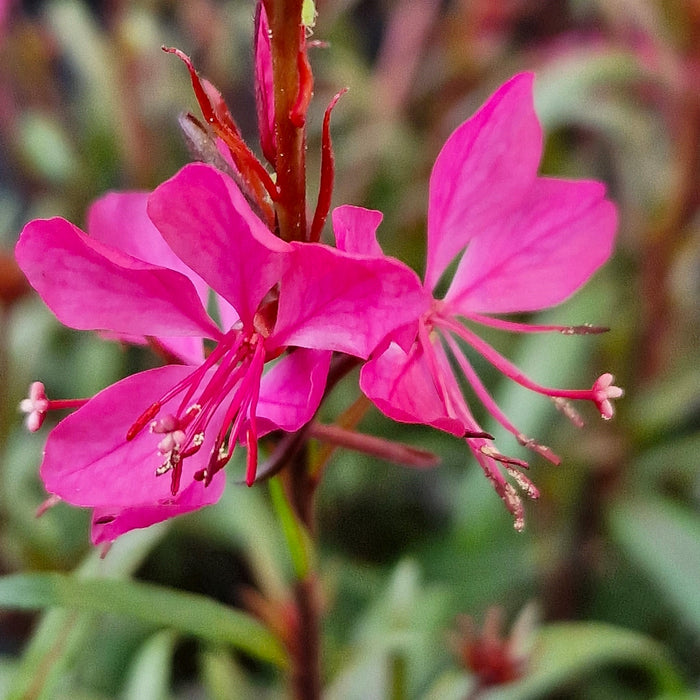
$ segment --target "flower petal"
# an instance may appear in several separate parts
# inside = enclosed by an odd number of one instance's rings
[[[396,328],[418,318],[429,306],[430,300],[414,271],[398,261],[387,257],[375,258],[344,253],[320,244],[292,243],[294,256],[281,284],[277,323],[270,342],[279,346],[292,345],[316,349],[335,350],[366,358],[383,338]]]
[[[130,441],[126,441],[126,433],[142,412],[160,398],[172,387],[192,372],[192,367],[171,365],[133,375],[105,389],[79,409],[59,423],[49,435],[41,468],[41,476],[47,491],[74,505],[115,509],[171,504],[173,500],[170,475],[155,476],[155,471],[164,460],[156,448],[160,438],[144,429]],[[198,453],[183,459],[182,490],[192,482],[194,472],[206,467],[215,437],[215,431],[209,431]],[[161,414],[175,413],[180,399],[176,397],[162,407]]]
[[[201,481],[192,482],[175,496],[170,503],[122,508],[112,508],[102,507],[94,510],[92,519],[91,538],[94,545],[113,541],[121,535],[134,529],[148,527],[154,524],[198,509],[216,503],[220,498],[225,487],[225,470],[216,473],[210,484],[205,487]]]
[[[289,246],[271,233],[255,214],[236,185],[228,176],[205,164],[195,163],[186,166],[152,193],[148,205],[149,216],[170,246],[183,261],[205,279],[210,286],[233,305],[245,325],[250,325],[260,301],[281,276]]]
[[[337,249],[347,252],[377,257],[383,257],[383,253],[376,239],[376,231],[383,218],[383,214],[379,211],[367,209],[350,205],[345,205],[335,208],[332,215],[333,228]]]
[[[64,219],[56,218],[48,220],[35,220],[26,225],[16,246],[17,261],[33,287],[62,323],[79,330],[104,330],[135,335],[171,336],[191,335],[215,338],[221,334],[206,314],[191,282],[180,273],[149,264],[91,238]]]
[[[87,213],[87,232],[90,237],[116,248],[140,260],[176,271],[188,277],[195,287],[204,307],[207,303],[209,288],[202,278],[185,265],[169,247],[158,230],[153,224],[147,214],[147,204],[150,192],[111,192],[95,201],[90,207]]]
[[[263,434],[277,428],[290,432],[296,431],[311,419],[318,407],[323,396],[331,358],[331,352],[300,348],[283,357],[263,376],[257,410],[258,422],[258,435]]]
[[[149,340],[154,342],[155,347],[153,349],[157,351],[162,350],[160,354],[167,357],[171,355],[186,364],[199,365],[204,359],[204,345],[202,337],[150,337],[133,335],[126,333],[116,333],[108,331],[99,331],[98,336],[105,340],[141,346],[149,345]]]
[[[455,130],[444,145],[434,165],[430,181],[428,216],[428,251],[425,281],[427,287],[433,290],[448,265],[473,237],[498,225],[511,209],[518,207],[520,200],[535,179],[542,148],[542,131],[534,111],[532,91],[534,75],[523,72],[502,85],[475,115]]]
[[[131,192],[111,192],[93,202],[87,213],[87,232],[90,237],[116,248],[143,261],[179,272],[189,278],[196,290],[202,304],[206,309],[210,289],[201,277],[188,268],[171,250],[147,215],[147,203],[150,192]],[[156,340],[168,352],[190,364],[199,364],[203,359],[203,347],[201,338],[189,337],[160,337]],[[148,340],[127,334],[111,334],[112,339],[119,340],[123,342],[144,344]]]
[[[461,261],[445,300],[456,313],[479,312],[500,313],[537,310],[560,303],[586,282],[595,271],[611,254],[617,221],[615,206],[605,199],[605,189],[600,183],[589,181],[572,182],[539,177],[518,211],[502,222],[500,228],[476,237],[470,243]]]
[[[448,414],[444,401],[440,397],[435,387],[428,363],[418,344],[414,345],[409,353],[404,352],[397,344],[392,342],[383,353],[367,362],[362,368],[360,375],[360,387],[367,397],[386,415],[396,421],[407,423],[418,423],[432,426],[460,437],[465,433],[465,424],[460,420]],[[448,371],[444,376],[445,382],[455,382],[452,373]]]

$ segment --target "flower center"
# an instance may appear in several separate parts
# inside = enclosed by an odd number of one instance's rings
[[[227,333],[205,361],[191,373],[145,410],[127,432],[126,439],[132,441],[148,424],[150,432],[160,437],[157,448],[163,462],[155,469],[156,476],[171,473],[171,491],[174,496],[179,490],[184,459],[198,453],[205,440],[205,434],[212,429],[217,431],[207,465],[194,474],[194,479],[209,484],[216,473],[228,463],[239,440],[245,438],[248,448],[248,466],[245,480],[250,484],[254,482],[257,463],[257,433],[255,416],[266,353],[263,336],[255,331],[249,332],[236,326]],[[159,416],[164,405],[177,397],[181,397],[177,410]]]

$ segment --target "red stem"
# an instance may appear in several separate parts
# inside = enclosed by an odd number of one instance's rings
[[[318,584],[315,574],[311,573],[306,579],[298,581],[295,585],[294,593],[296,604],[298,628],[297,636],[294,647],[292,677],[292,687],[295,700],[320,700],[321,696],[320,649],[320,625]]]
[[[292,697],[296,700],[321,700],[321,653],[320,630],[321,607],[318,580],[315,570],[311,569],[303,579],[297,580],[294,586],[294,594],[296,619],[288,645],[291,663],[291,683]],[[288,499],[295,512],[296,516],[311,538],[315,536],[314,499],[316,484],[310,474],[307,448],[300,450],[294,455],[283,474]]]
[[[298,98],[301,90],[309,90],[308,76],[300,74],[300,54],[305,55],[306,50],[301,18],[303,0],[263,0],[271,32],[271,46],[274,88],[275,110],[276,163],[278,195],[275,205],[280,236],[284,240],[307,241],[308,237],[306,223],[306,199],[305,128],[302,120],[298,118]],[[297,117],[292,121],[293,113]]]
[[[309,241],[306,219],[305,113],[313,86],[313,80],[306,56],[306,40],[301,18],[303,0],[263,0],[270,28],[275,110],[276,174],[277,196],[274,202],[279,235],[285,241]],[[316,574],[312,569],[304,579],[297,581],[294,590],[296,614],[294,637],[289,644],[292,667],[290,680],[293,697],[297,700],[319,700],[321,696],[320,649],[320,599]],[[287,493],[299,519],[313,537],[314,485],[309,475],[308,450],[301,450],[292,460],[285,473]]]

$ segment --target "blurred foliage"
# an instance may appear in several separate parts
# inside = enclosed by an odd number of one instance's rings
[[[563,177],[603,179],[620,208],[620,232],[615,257],[579,295],[536,321],[562,324],[591,322],[612,328],[606,336],[493,338],[533,378],[562,386],[589,385],[602,371],[612,371],[627,393],[613,422],[603,423],[590,413],[584,431],[573,428],[548,404],[505,383],[495,384],[498,401],[518,427],[553,447],[565,459],[558,469],[533,459],[531,475],[542,491],[540,502],[528,504],[526,533],[516,534],[502,505],[460,442],[419,427],[393,424],[371,411],[360,428],[435,451],[443,458],[437,471],[407,470],[338,450],[326,470],[319,498],[320,563],[326,610],[324,655],[328,698],[690,698],[700,682],[700,369],[700,4],[695,0],[445,0],[319,0],[315,37],[330,44],[311,53],[317,82],[310,126],[309,167],[311,200],[316,186],[322,111],[339,87],[351,87],[333,114],[333,131],[338,170],[335,200],[379,208],[386,214],[379,233],[384,248],[419,269],[424,252],[425,203],[430,166],[444,140],[504,79],[521,70],[536,70],[536,104],[548,136],[542,172]],[[18,232],[31,217],[63,215],[81,225],[89,202],[108,189],[152,188],[189,159],[177,130],[177,113],[195,108],[185,69],[158,47],[176,44],[221,89],[249,142],[256,142],[251,66],[252,1],[3,2],[0,11],[0,573],[8,574],[0,593],[0,696],[10,698],[274,698],[283,692],[268,635],[245,609],[263,598],[283,612],[294,565],[268,490],[230,486],[220,504],[157,529],[125,535],[102,560],[89,547],[85,514],[60,504],[38,519],[33,516],[45,497],[37,473],[44,434],[26,435],[15,409],[30,381],[41,377],[51,397],[88,396],[129,372],[154,364],[148,353],[61,328],[23,283],[10,253]],[[459,663],[456,617],[466,613],[479,623],[495,605],[512,621],[530,600],[540,608],[521,680],[490,689]],[[323,411],[330,422],[357,397],[356,376],[339,384]],[[201,595],[165,594],[160,607],[149,603],[153,583]],[[26,579],[28,572],[71,572]]]

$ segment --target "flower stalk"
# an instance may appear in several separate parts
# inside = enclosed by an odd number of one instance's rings
[[[278,195],[275,204],[279,234],[284,241],[307,241],[306,205],[305,110],[312,91],[313,83],[306,53],[306,39],[302,16],[303,0],[265,0],[264,5],[270,30],[274,93],[274,132],[276,144],[276,167]]]
[[[321,643],[320,639],[321,599],[314,544],[315,526],[314,498],[317,484],[309,469],[308,450],[304,446],[294,455],[288,468],[281,473],[285,486],[284,490],[277,487],[276,480],[272,480],[271,487],[275,508],[282,519],[287,541],[297,578],[293,586],[295,615],[288,643],[291,664],[290,683],[293,697],[298,700],[318,700],[321,696]]]
[[[303,0],[264,0],[263,4],[269,24],[273,75],[275,160],[277,195],[275,206],[278,234],[285,241],[310,241],[306,218],[306,134],[305,129],[306,113],[313,89],[313,79],[306,51],[306,34],[302,19]],[[291,689],[294,697],[300,700],[313,700],[321,696],[320,653],[320,609],[317,576],[312,557],[307,557],[305,570],[295,583],[294,592],[297,613],[294,639],[291,646]],[[315,483],[310,478],[307,449],[301,448],[292,459],[290,469],[286,470],[288,493],[300,530],[313,537]]]

